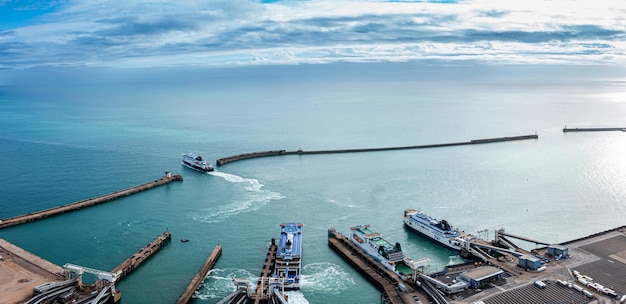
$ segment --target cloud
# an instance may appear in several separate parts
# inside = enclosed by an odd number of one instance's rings
[[[0,69],[14,69],[43,66],[145,67],[320,63],[347,61],[482,60],[486,62],[534,63],[549,62],[565,62],[580,64],[623,64],[626,47],[626,10],[620,2],[603,1],[595,3],[569,0],[503,2],[494,0],[443,1],[443,3],[411,1],[395,2],[366,0],[262,1],[233,0],[227,1],[190,1],[138,0],[121,2],[108,0],[93,1],[75,0],[57,6],[56,10],[38,17],[35,23],[0,32]]]

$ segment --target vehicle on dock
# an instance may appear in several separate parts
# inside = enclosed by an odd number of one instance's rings
[[[280,223],[281,232],[277,250],[273,276],[276,278],[284,278],[284,290],[295,290],[300,289],[301,259],[302,257],[302,230],[303,224],[290,222],[290,223]]]
[[[422,270],[429,265],[429,259],[423,259],[416,262],[403,254],[400,243],[392,244],[383,238],[381,234],[373,231],[369,229],[370,225],[357,225],[359,226],[349,228],[352,230],[352,236],[350,239],[358,246],[380,263],[386,268],[400,275],[409,275],[413,274],[415,270]]]
[[[195,155],[192,153],[187,153],[182,155],[183,159],[181,164],[186,167],[202,172],[210,172],[214,171],[214,167],[209,163],[207,161],[203,160],[201,156],[197,155]]]
[[[426,237],[448,248],[458,251],[462,250],[466,241],[463,237],[462,232],[457,229],[452,227],[446,220],[438,220],[425,214],[424,212],[413,209],[406,209],[404,212],[404,224],[413,231]]]

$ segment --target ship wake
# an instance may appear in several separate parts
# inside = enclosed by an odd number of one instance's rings
[[[216,209],[211,209],[208,215],[202,217],[200,220],[207,223],[221,222],[237,214],[259,210],[269,202],[273,200],[279,200],[286,197],[280,193],[265,189],[263,189],[263,185],[256,179],[251,179],[228,173],[214,171],[206,173],[214,176],[222,178],[227,181],[242,186],[245,193],[243,197],[234,200],[229,203],[220,206]]]

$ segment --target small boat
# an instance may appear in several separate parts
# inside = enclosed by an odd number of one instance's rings
[[[182,154],[183,160],[181,164],[188,168],[196,170],[202,172],[210,172],[214,171],[214,167],[206,161],[202,159],[202,157],[198,155],[194,155],[193,153]]]
[[[186,239],[182,239],[179,241],[183,242],[187,242],[190,240]]]

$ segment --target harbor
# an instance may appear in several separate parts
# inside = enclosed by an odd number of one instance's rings
[[[623,275],[626,271],[626,225],[586,237],[558,244],[552,244],[528,251],[516,246],[508,237],[538,244],[548,244],[542,242],[504,232],[503,228],[495,233],[499,241],[471,240],[472,256],[467,256],[470,262],[463,265],[447,266],[442,270],[431,269],[429,273],[417,272],[415,276],[402,277],[387,269],[333,228],[328,230],[328,242],[331,247],[381,290],[381,303],[415,303],[418,298],[421,303],[473,303],[486,304],[531,303],[543,304],[560,303],[622,303],[626,298],[626,286]]]
[[[165,232],[146,246],[142,247],[139,251],[110,271],[99,270],[88,267],[67,263],[62,267],[26,251],[0,238],[0,282],[0,287],[2,303],[10,304],[25,303],[31,304],[48,303],[55,300],[68,301],[75,301],[72,303],[115,303],[121,300],[121,292],[115,288],[115,284],[129,274],[152,255],[156,253],[171,236],[170,232]],[[96,277],[95,283],[87,284],[83,282],[83,274],[90,274]]]
[[[463,142],[459,142],[436,144],[405,146],[391,147],[373,148],[351,149],[321,150],[305,150],[299,149],[295,151],[279,150],[274,150],[258,152],[247,153],[221,158],[216,161],[216,166],[221,166],[233,162],[247,159],[274,156],[289,155],[305,155],[324,154],[347,153],[375,152],[401,150],[419,149],[436,148],[458,146],[493,143],[534,139],[538,139],[538,134],[527,135],[481,139],[477,139]]]
[[[506,231],[501,227],[494,230],[494,239],[488,240],[451,226],[447,221],[436,219],[414,209],[404,209],[404,223],[399,215],[397,225],[404,225],[408,233],[415,233],[428,240],[458,252],[468,263],[448,265],[442,269],[427,266],[422,260],[413,260],[399,254],[400,244],[382,243],[380,233],[369,230],[369,225],[360,225],[349,228],[354,231],[361,230],[360,241],[371,239],[382,247],[394,247],[399,252],[385,252],[382,260],[355,243],[356,235],[348,238],[333,228],[327,229],[328,246],[373,283],[380,291],[380,303],[469,303],[490,304],[523,303],[549,304],[565,301],[569,303],[612,303],[626,297],[623,275],[626,271],[626,237],[623,226],[578,239],[557,244],[526,237],[521,233]],[[32,292],[21,291],[29,301],[8,302],[33,304],[56,299],[71,299],[81,303],[112,303],[120,301],[122,294],[114,285],[161,248],[172,238],[168,230],[109,272],[68,263],[61,267],[24,252],[16,254],[20,249],[9,244],[0,246],[0,255],[12,257],[11,262],[20,261],[24,272],[32,276],[43,276],[46,280],[33,280]],[[302,224],[280,224],[281,236],[278,241],[272,238],[257,282],[253,284],[249,279],[232,277],[235,290],[218,303],[290,303],[285,291],[300,289],[301,251],[303,240],[300,236]],[[55,208],[31,214],[37,216],[31,220],[26,216],[6,219],[11,223],[25,223],[112,200],[182,179],[180,175],[173,175],[167,172],[164,178],[148,183],[61,207],[80,206],[57,212]],[[189,303],[221,255],[223,249],[218,244],[175,303]],[[274,155],[340,153],[374,151],[379,149],[355,149],[351,150],[306,151],[272,151],[237,155],[234,160]],[[427,146],[434,147],[502,142],[534,138],[530,136],[472,140],[466,143],[453,143]],[[97,277],[96,284],[84,284],[81,279],[83,273],[90,273]],[[525,249],[518,241],[535,244],[535,249]],[[398,150],[425,146],[380,148]],[[0,273],[8,273],[5,266],[0,261]],[[6,287],[19,285],[11,281]],[[401,265],[409,267],[399,271]]]

